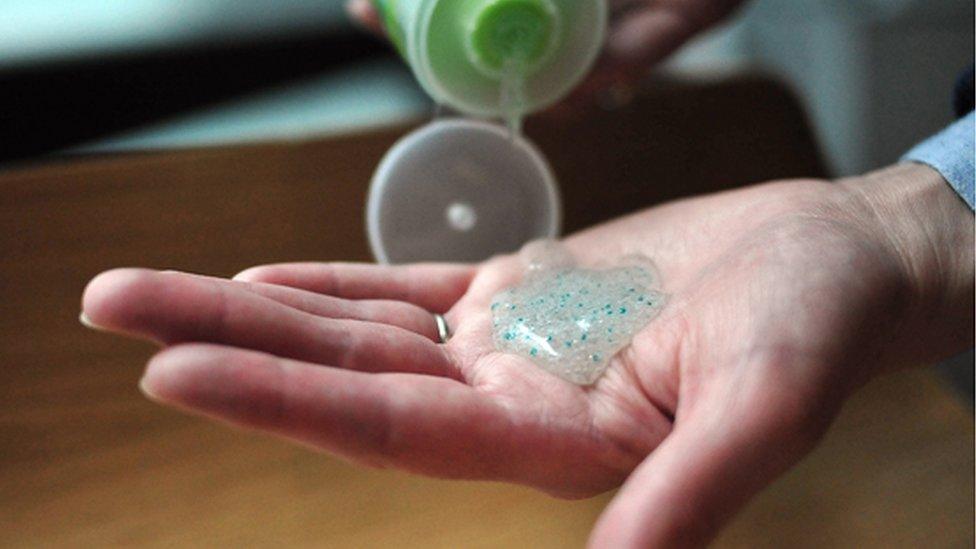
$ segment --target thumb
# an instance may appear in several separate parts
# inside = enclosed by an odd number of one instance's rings
[[[695,400],[706,405],[690,411],[684,418],[676,418],[674,430],[665,440],[631,475],[600,518],[589,540],[592,548],[697,547],[706,545],[720,529],[749,499],[812,449],[833,416],[833,409],[822,406],[805,406],[796,395],[763,394],[757,398],[730,387]]]
[[[383,28],[380,16],[372,2],[369,0],[347,0],[345,7],[347,12],[353,21],[361,25],[370,31],[382,35],[383,33]]]

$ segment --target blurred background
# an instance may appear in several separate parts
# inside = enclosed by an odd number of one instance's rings
[[[402,121],[424,115],[430,108],[407,71],[383,44],[354,31],[336,0],[4,0],[0,24],[0,161],[23,160],[57,152],[182,147],[279,138],[301,138]],[[757,0],[727,24],[685,48],[664,70],[695,71],[763,70],[781,78],[801,97],[831,170],[836,175],[856,174],[892,161],[914,143],[947,123],[952,117],[949,95],[958,73],[973,62],[973,2],[965,0]]]
[[[389,54],[385,46],[352,30],[339,0],[100,0],[60,1],[12,0],[5,2],[0,17],[0,139],[5,145],[0,155],[5,160],[21,160],[78,150],[110,150],[213,145],[223,142],[317,135],[369,125],[393,123],[427,108],[408,73]]]
[[[367,259],[361,214],[368,176],[382,154],[407,128],[430,117],[434,109],[388,46],[348,24],[340,0],[1,0],[0,19],[0,308],[0,454],[0,546],[259,545],[454,547],[578,547],[610,495],[571,504],[509,486],[442,482],[362,469],[291,446],[178,415],[145,402],[134,387],[150,347],[91,334],[76,327],[77,301],[86,280],[103,268],[134,264],[228,275],[253,263],[302,259]],[[952,120],[951,93],[958,74],[974,62],[972,0],[759,0],[649,74],[648,88],[629,106],[593,114],[577,125],[531,119],[527,131],[549,157],[562,182],[569,230],[661,200],[781,177],[851,175],[884,165]],[[852,402],[820,450],[759,499],[719,540],[719,547],[833,546],[848,547],[973,546],[973,357],[971,353],[943,369],[953,382],[920,370],[877,382]],[[590,185],[598,179],[608,182],[602,204],[594,204]]]

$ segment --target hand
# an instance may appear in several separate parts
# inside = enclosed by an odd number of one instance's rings
[[[262,430],[367,464],[450,478],[491,479],[527,484],[567,498],[588,496],[626,483],[595,529],[591,542],[600,548],[704,544],[752,495],[811,450],[847,395],[878,371],[947,354],[972,344],[973,216],[933,171],[919,166],[903,166],[876,175],[835,184],[815,181],[780,182],[661,206],[570,237],[565,243],[583,263],[639,252],[657,261],[670,301],[663,311],[613,360],[606,374],[590,388],[571,385],[514,356],[492,350],[489,304],[492,294],[518,280],[522,268],[515,257],[501,257],[476,267],[444,265],[382,267],[342,264],[277,265],[249,270],[230,281],[176,273],[118,269],[98,276],[85,291],[83,311],[91,323],[103,329],[151,339],[167,347],[150,361],[141,387],[154,400],[241,426]],[[437,344],[435,326],[429,311],[444,312],[456,335],[445,345]]]
[[[610,14],[610,29],[603,55],[592,73],[574,93],[569,102],[574,106],[579,106],[596,98],[605,97],[616,102],[633,89],[650,68],[678,49],[697,34],[724,20],[746,0],[609,0]],[[347,10],[352,18],[374,33],[383,34],[382,23],[370,0],[348,0]]]

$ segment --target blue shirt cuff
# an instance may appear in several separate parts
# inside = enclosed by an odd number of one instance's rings
[[[926,164],[938,171],[972,209],[974,208],[974,179],[976,172],[976,148],[974,148],[974,133],[976,129],[974,125],[974,112],[970,113],[940,133],[919,144],[907,153],[901,160]]]

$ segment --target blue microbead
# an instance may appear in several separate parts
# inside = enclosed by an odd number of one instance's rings
[[[611,356],[620,345],[628,340],[638,321],[650,315],[660,304],[655,293],[645,294],[641,291],[655,291],[647,286],[656,282],[640,267],[624,268],[600,274],[569,268],[548,270],[544,265],[540,272],[531,273],[523,284],[498,293],[496,298],[489,302],[494,316],[493,329],[499,350],[517,353],[562,377],[564,372],[575,380],[598,374],[608,361],[602,355]],[[563,345],[556,343],[557,336],[564,337],[565,333],[570,339],[562,339]],[[643,309],[637,306],[642,303],[648,304]]]

